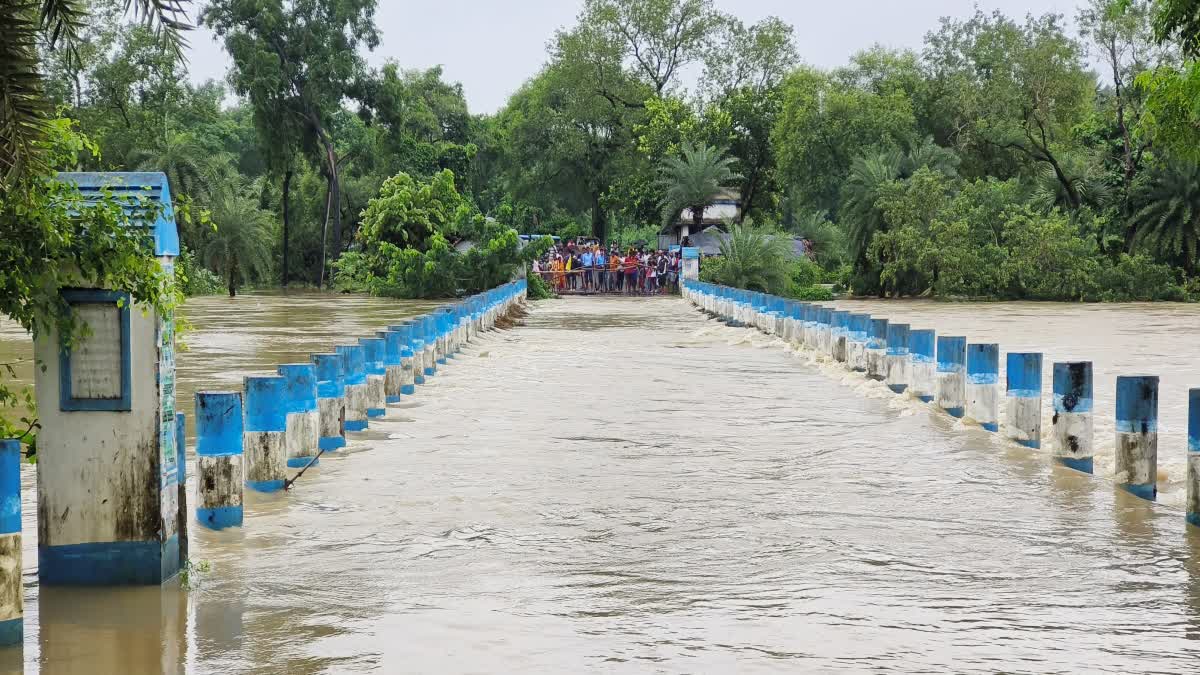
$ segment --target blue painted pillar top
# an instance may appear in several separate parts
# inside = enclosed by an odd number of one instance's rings
[[[366,380],[365,349],[360,345],[338,345],[335,350],[342,358],[344,381],[347,386],[364,384]]]
[[[834,310],[831,313],[831,323],[833,327],[835,335],[844,335],[848,334],[848,323],[850,314],[848,311]]]
[[[416,336],[416,325],[411,321],[402,321],[401,323],[387,327],[389,332],[397,334],[399,340],[402,345],[407,345],[411,347]]]
[[[384,366],[400,366],[402,355],[402,349],[405,344],[400,333],[390,330],[377,332],[377,337],[383,339],[385,347],[384,352]]]
[[[0,439],[0,534],[20,533],[22,516],[20,474],[22,455],[20,440],[14,439]],[[15,555],[15,561],[17,568],[15,581],[20,582],[20,555]],[[22,585],[17,582],[16,588],[19,593]]]
[[[196,454],[206,456],[234,455],[243,454],[243,398],[241,392],[196,392],[195,396]]]
[[[245,432],[282,432],[286,430],[286,413],[284,401],[287,397],[287,382],[285,378],[274,376],[248,376],[244,378],[245,398]]]
[[[1189,392],[1188,435],[1188,450],[1192,453],[1200,453],[1200,388],[1191,388]]]
[[[1055,413],[1084,413],[1091,412],[1093,408],[1093,382],[1092,361],[1082,362],[1057,362],[1053,364],[1052,378],[1053,382],[1053,405]]]
[[[1159,376],[1139,375],[1136,376],[1118,376],[1116,386],[1116,431],[1126,433],[1157,433]]]
[[[968,381],[974,384],[998,384],[999,378],[999,345],[994,343],[986,343],[982,344],[968,344],[967,349],[967,369]]]
[[[886,349],[888,325],[888,319],[878,318],[871,318],[868,337],[868,347],[872,349]]]
[[[966,336],[937,336],[936,341],[937,349],[936,353],[937,367],[938,372],[951,373],[964,372],[966,364]]]
[[[889,356],[904,356],[909,353],[910,325],[906,324],[889,323],[887,326],[886,351]]]
[[[850,328],[849,333],[852,340],[856,342],[865,342],[868,338],[870,330],[870,314],[852,314],[850,317]]]
[[[321,398],[339,398],[344,396],[344,372],[343,357],[339,354],[314,354],[311,359],[314,363],[317,380],[317,395]]]
[[[909,335],[909,351],[914,362],[933,363],[935,356],[935,329],[912,329]]]
[[[278,367],[278,374],[285,378],[287,397],[284,404],[285,412],[292,413],[307,412],[317,410],[318,382],[315,364],[298,363],[296,364],[285,364]]]
[[[1038,353],[1009,352],[1006,356],[1006,391],[1008,396],[1028,398],[1036,398],[1041,396],[1042,386],[1042,371],[1043,355]]]
[[[372,375],[383,375],[386,371],[384,363],[385,355],[385,341],[380,338],[360,338],[359,342],[364,351],[364,362],[366,373]]]

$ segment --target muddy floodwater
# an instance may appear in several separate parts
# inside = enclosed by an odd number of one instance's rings
[[[191,556],[209,569],[159,589],[38,589],[33,467],[24,475],[26,638],[23,654],[8,653],[10,669],[49,673],[670,672],[1195,672],[1200,660],[1200,532],[1185,529],[1182,506],[1186,387],[1200,385],[1200,308],[1180,305],[841,303],[879,315],[1015,349],[1044,350],[1047,361],[1086,357],[1096,362],[1097,477],[1052,468],[1045,453],[1016,446],[748,329],[724,327],[677,299],[576,298],[536,303],[521,327],[484,335],[408,400],[302,478],[291,494],[249,496],[242,530],[211,533],[192,525]],[[192,299],[183,312],[195,326],[179,362],[179,407],[191,417],[192,391],[236,387],[244,374],[268,371],[423,310],[418,303],[302,294]],[[1118,373],[1161,374],[1160,504],[1150,504],[1114,491],[1111,478],[1113,383]],[[0,357],[28,355],[27,337],[0,326]]]

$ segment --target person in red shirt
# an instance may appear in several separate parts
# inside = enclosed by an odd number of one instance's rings
[[[637,292],[637,284],[639,260],[634,251],[630,249],[624,260],[625,286],[627,294],[632,295]]]

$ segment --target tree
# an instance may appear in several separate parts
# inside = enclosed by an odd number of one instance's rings
[[[229,297],[235,297],[238,286],[266,277],[270,270],[270,255],[273,219],[271,214],[258,206],[259,185],[235,176],[228,181],[211,202],[211,219],[216,228],[202,252],[206,264],[218,270],[226,280]]]
[[[1156,0],[1154,7],[1153,26],[1155,39],[1160,43],[1173,41],[1178,43],[1185,56],[1192,59],[1200,58],[1200,0]],[[1123,0],[1124,4],[1129,4],[1130,0]]]
[[[450,231],[453,224],[467,204],[456,190],[454,176],[449,170],[443,170],[427,182],[419,182],[407,174],[401,173],[386,180],[376,197],[371,198],[364,210],[358,239],[368,246],[387,243],[400,248],[413,248],[423,252],[430,247],[430,238],[436,233]]]
[[[998,12],[988,15],[978,11],[967,21],[943,19],[940,31],[927,35],[925,57],[937,86],[948,93],[942,99],[954,112],[951,124],[964,130],[957,145],[961,153],[990,149],[999,152],[998,163],[989,173],[1005,176],[1013,170],[1004,168],[1006,154],[1011,168],[1039,164],[1048,165],[1065,191],[1070,207],[1076,209],[1083,203],[1077,185],[1065,169],[1060,155],[1074,143],[1070,131],[1088,115],[1096,83],[1082,61],[1082,47],[1063,32],[1060,15],[1029,16],[1021,25]]]
[[[605,197],[633,153],[632,130],[636,119],[644,111],[623,105],[622,100],[644,100],[645,89],[610,65],[583,60],[568,47],[564,56],[554,61],[516,93],[498,117],[499,132],[505,139],[504,171],[509,188],[514,196],[548,212],[562,209],[572,214],[590,211],[592,235],[606,239],[608,220]]]
[[[1115,130],[1120,149],[1120,203],[1122,215],[1129,215],[1129,201],[1133,185],[1153,140],[1150,135],[1141,133],[1146,94],[1135,78],[1143,72],[1172,64],[1177,60],[1171,50],[1158,47],[1154,44],[1151,22],[1151,0],[1091,0],[1079,13],[1077,21],[1093,55],[1099,57],[1108,75],[1112,89],[1110,100]]]
[[[5,101],[0,113],[0,188],[8,187],[28,172],[44,173],[48,165],[44,142],[50,130],[53,107],[45,92],[44,62],[39,50],[39,43],[71,49],[87,22],[89,13],[81,0],[46,0],[42,2],[5,2],[0,5],[0,83],[0,100]],[[188,28],[185,12],[189,0],[129,0],[125,5],[144,18],[146,24],[155,27],[159,36],[178,61],[184,44],[183,34]]]
[[[735,17],[724,17],[720,24],[721,42],[706,49],[704,55],[705,69],[701,85],[711,100],[719,100],[733,93],[746,90],[757,93],[767,92],[779,86],[799,61],[793,38],[794,28],[777,17],[770,16],[748,27]]]
[[[305,132],[299,143],[320,166],[327,183],[326,223],[332,222],[332,260],[339,256],[343,245],[341,206],[341,162],[332,131],[333,119],[366,71],[359,47],[375,48],[380,38],[373,21],[376,0],[297,0],[285,3],[281,0],[213,0],[203,12],[201,21],[223,38],[234,64],[230,77],[236,91],[249,100],[255,111],[256,125],[265,139],[274,140],[276,135],[268,131],[276,124],[283,130],[299,128]]]
[[[830,211],[838,222],[842,220],[838,213],[840,188],[850,172],[853,161],[867,152],[908,147],[916,136],[916,124],[911,101],[903,91],[894,90],[878,93],[846,85],[827,73],[803,67],[794,72],[783,85],[781,111],[771,133],[771,140],[778,163],[781,180],[789,185],[807,208]]]
[[[1131,216],[1129,226],[1134,234],[1134,244],[1143,247],[1163,259],[1181,265],[1189,276],[1195,274],[1200,256],[1200,165],[1193,163],[1173,162],[1152,171],[1149,179],[1134,195],[1133,202],[1137,209]]]
[[[213,157],[194,140],[190,134],[167,130],[155,145],[134,149],[130,155],[130,163],[137,171],[163,171],[167,176],[174,195],[186,195],[194,199],[205,200],[211,193],[214,177]]]
[[[905,153],[895,149],[881,151],[856,158],[842,190],[841,220],[848,225],[849,252],[858,267],[867,263],[867,252],[876,233],[888,230],[887,220],[879,203],[884,187],[893,182],[906,179],[925,169],[945,179],[957,178],[958,157],[951,151],[936,145],[929,137]]]
[[[1155,42],[1160,45],[1177,44],[1185,62],[1177,65],[1160,65],[1153,70],[1142,73],[1137,79],[1136,84],[1148,92],[1142,132],[1153,137],[1157,146],[1170,150],[1178,159],[1200,160],[1200,115],[1194,102],[1200,98],[1200,3],[1195,0],[1156,0],[1152,8],[1152,22]]]
[[[710,0],[586,0],[578,21],[582,30],[599,33],[608,51],[614,48],[633,76],[648,84],[656,96],[661,96],[673,85],[681,70],[701,58],[722,18],[713,8]]]
[[[681,150],[681,156],[667,158],[661,168],[661,185],[665,192],[662,202],[662,216],[665,227],[684,209],[691,209],[693,232],[700,232],[705,209],[712,204],[721,188],[740,177],[730,168],[733,160],[715,147],[705,145],[697,146],[688,143]]]
[[[781,294],[787,291],[791,281],[788,271],[792,253],[789,240],[768,230],[756,228],[748,224],[733,224],[730,229],[729,237],[720,244],[722,259],[715,282],[729,286],[769,293]]]
[[[903,154],[895,150],[887,150],[855,159],[842,191],[842,207],[839,213],[841,221],[848,224],[849,251],[857,267],[865,264],[869,247],[876,233],[887,229],[882,211],[877,204],[884,186],[901,178],[903,167]]]

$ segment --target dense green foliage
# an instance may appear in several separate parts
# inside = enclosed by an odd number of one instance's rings
[[[228,286],[229,264],[213,252],[225,235],[199,217],[235,192],[256,203],[255,263],[235,266],[236,283],[329,283],[332,263],[345,251],[366,255],[365,241],[377,239],[438,264],[450,249],[431,237],[434,229],[464,237],[468,218],[452,214],[376,234],[367,210],[377,222],[398,177],[442,190],[444,169],[469,209],[521,234],[594,235],[620,243],[655,242],[661,224],[712,200],[714,186],[737,191],[743,206],[735,220],[754,218],[810,240],[826,281],[847,282],[857,294],[1085,298],[1173,296],[1197,284],[1197,191],[1200,5],[1193,0],[1084,0],[1072,22],[1054,13],[1017,18],[975,10],[934,25],[919,50],[866,49],[837,69],[799,65],[791,26],[771,16],[751,25],[717,9],[712,0],[585,0],[577,21],[551,36],[546,63],[493,115],[471,115],[459,85],[445,81],[439,68],[416,72],[390,62],[371,69],[364,54],[378,45],[374,0],[213,0],[196,17],[218,35],[233,60],[226,90],[220,83],[191,84],[175,51],[187,20],[175,13],[138,13],[152,22],[129,22],[122,0],[30,5],[0,19],[0,27],[48,12],[32,42],[13,43],[21,64],[40,72],[36,87],[11,100],[38,103],[17,111],[41,121],[58,105],[96,141],[104,161],[84,156],[78,168],[166,170],[174,192],[198,217],[182,223],[183,244]],[[1033,284],[1015,271],[1021,228],[1065,236],[1058,250],[1089,256],[1082,285]],[[10,172],[36,158],[34,127],[6,126]],[[466,281],[435,281],[408,274],[386,286],[389,293],[449,292]],[[1135,275],[1138,283],[1162,283],[1130,294],[1116,272],[1141,263],[1170,267],[1170,274]],[[915,213],[905,191],[940,197]],[[176,6],[134,2],[141,10]],[[171,28],[164,42],[155,25]]]
[[[721,256],[705,260],[701,266],[701,279],[708,282],[785,296],[813,300],[833,297],[828,290],[820,286],[822,271],[815,263],[806,259],[793,260],[790,240],[779,231],[768,227],[760,227],[748,223],[731,225],[728,239],[720,244]]]
[[[434,298],[477,293],[508,281],[516,271],[546,251],[550,239],[539,240],[522,247],[515,230],[481,214],[456,191],[454,174],[446,168],[426,182],[420,182],[402,172],[384,182],[379,195],[367,203],[356,239],[358,250],[346,253],[335,265],[337,286],[344,290],[366,291],[378,295],[414,298]],[[456,249],[456,244],[463,244],[461,251]]]

